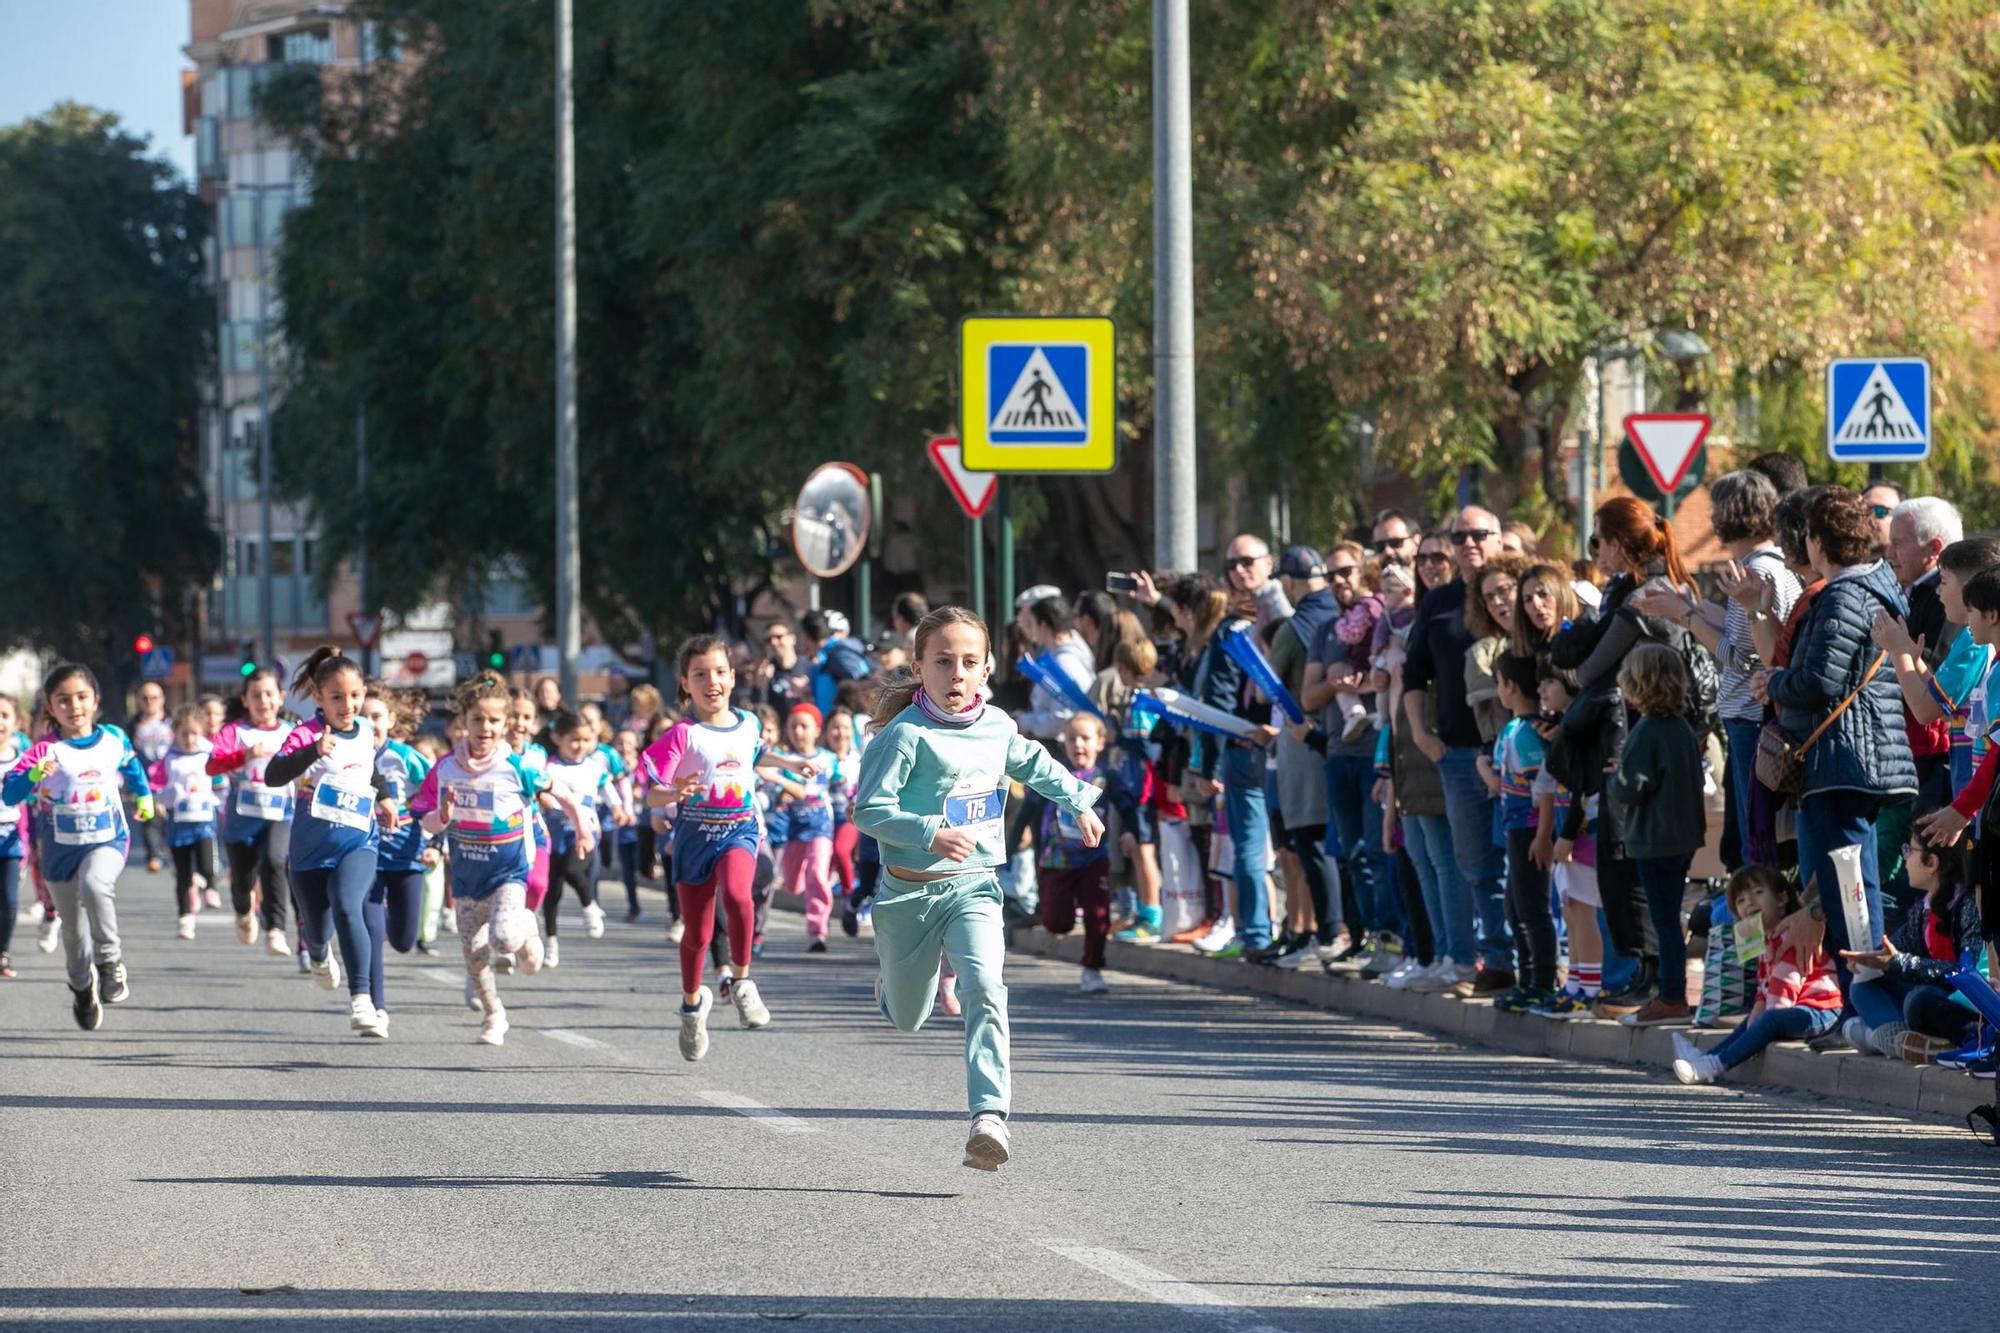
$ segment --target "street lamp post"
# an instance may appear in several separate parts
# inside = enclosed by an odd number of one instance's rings
[[[1155,565],[1160,569],[1191,570],[1197,565],[1193,300],[1192,281],[1191,127],[1188,0],[1153,0],[1153,25],[1155,321]]]
[[[577,423],[576,402],[576,290],[572,0],[556,0],[556,316],[556,625],[560,683],[565,701],[577,699],[577,661],[580,649]]]

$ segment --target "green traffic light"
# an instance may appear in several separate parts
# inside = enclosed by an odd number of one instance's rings
[[[490,667],[496,670],[504,669],[506,662],[506,655],[501,652],[492,652],[487,659]]]
[[[239,671],[240,676],[246,679],[256,674],[258,668],[254,661],[246,661],[241,664]]]

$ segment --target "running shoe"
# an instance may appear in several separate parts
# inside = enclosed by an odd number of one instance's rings
[[[179,915],[177,922],[177,937],[182,940],[194,940],[196,919],[192,913]]]
[[[449,907],[441,907],[439,915],[439,929],[443,934],[458,934],[455,911]]]
[[[16,974],[11,962],[11,956],[5,952],[0,952],[0,979],[13,978]]]
[[[1125,943],[1148,945],[1159,943],[1161,936],[1156,928],[1142,920],[1127,928],[1115,933],[1112,938]]]
[[[469,975],[465,978],[464,987],[464,996],[467,1007],[475,1012],[481,1011],[482,1006],[479,1000],[473,979]]]
[[[255,918],[247,914],[236,917],[235,930],[236,939],[239,943],[245,945],[251,945],[255,942],[257,930]]]
[[[824,937],[814,937],[810,941],[806,949],[807,954],[824,954],[828,952],[828,946]]]
[[[1240,939],[1232,940],[1222,947],[1210,952],[1205,955],[1213,959],[1224,961],[1240,960],[1246,958],[1247,954],[1246,947]]]
[[[1184,944],[1193,944],[1209,935],[1218,924],[1214,921],[1204,921],[1196,926],[1173,934],[1168,937],[1169,943]]]
[[[54,917],[42,920],[37,941],[38,950],[46,954],[53,953],[58,947],[60,940],[60,921]]]
[[[150,873],[158,873],[161,868],[161,863],[158,857],[148,857],[146,864],[147,871]]]
[[[350,1026],[352,1030],[363,1035],[380,1038],[386,1037],[386,1025],[378,1014],[370,996],[364,994],[350,996]]]
[[[1269,965],[1275,963],[1277,959],[1292,951],[1293,941],[1290,931],[1286,930],[1264,945],[1256,949],[1247,951],[1244,956],[1250,962],[1260,965]]]
[[[314,980],[323,990],[332,991],[338,987],[342,979],[339,963],[334,952],[330,948],[324,960],[311,963],[310,968]]]
[[[1361,975],[1366,979],[1374,980],[1382,977],[1400,965],[1404,955],[1404,942],[1395,932],[1385,930],[1376,933],[1374,949],[1361,966]]]
[[[633,924],[638,922],[641,918],[641,911],[637,908],[632,908],[628,910],[625,919],[626,924]]]
[[[1441,957],[1427,973],[1411,979],[1404,988],[1414,993],[1429,994],[1455,994],[1460,987],[1469,985],[1477,973],[1470,965],[1459,965],[1448,957]]]
[[[1895,1045],[1896,1054],[1906,1062],[1915,1065],[1928,1065],[1939,1055],[1955,1047],[1955,1043],[1948,1039],[1935,1037],[1916,1031],[1906,1030],[1898,1036]]]
[[[94,978],[91,984],[80,990],[73,988],[73,1014],[78,1027],[86,1031],[98,1031],[102,1021],[102,1009],[99,1002]]]
[[[222,904],[221,896],[215,888],[207,887],[202,890],[202,898],[205,907],[209,909],[219,909]]]
[[[1655,997],[1633,1012],[1625,1015],[1618,1020],[1622,1024],[1633,1027],[1649,1027],[1687,1024],[1692,1016],[1692,1009],[1687,1004],[1668,1002]]]
[[[510,1026],[503,1010],[497,1010],[484,1018],[477,1039],[479,1043],[494,1046],[502,1046]]]
[[[1380,979],[1385,987],[1398,990],[1405,989],[1412,980],[1428,970],[1427,966],[1413,957],[1406,957],[1394,968]]]
[[[680,919],[675,919],[670,926],[666,935],[670,943],[678,945],[684,937],[685,929],[684,923]]]
[[[1954,1050],[1938,1055],[1933,1062],[1944,1068],[1963,1069],[1980,1060],[1991,1056],[1995,1049],[1992,1044],[1980,1038],[1976,1038]]]
[[[738,1012],[741,1026],[747,1029],[761,1029],[769,1025],[771,1018],[770,1012],[763,1002],[757,984],[748,977],[736,978],[731,997]]]
[[[1883,1052],[1878,1049],[1870,1039],[1870,1030],[1865,1020],[1857,1015],[1850,1017],[1839,1025],[1839,1031],[1846,1041],[1859,1052],[1866,1055],[1879,1055]]]
[[[717,999],[719,1003],[729,1003],[732,997],[735,978],[725,971],[721,975],[717,990]]]
[[[440,957],[440,952],[433,942],[418,940],[414,947],[420,955],[428,957]]]
[[[1290,950],[1272,960],[1271,966],[1285,970],[1295,970],[1316,958],[1320,947],[1311,936],[1304,936],[1299,939]]]
[[[984,1171],[996,1171],[1010,1159],[1009,1137],[1006,1122],[997,1114],[983,1113],[974,1117],[963,1160],[963,1166]]]
[[[851,903],[844,900],[840,912],[841,927],[844,934],[850,937],[858,937],[860,922],[859,913]]]
[[[714,1004],[714,993],[704,985],[699,991],[697,1005],[691,1010],[684,1004],[680,1010],[679,1050],[684,1060],[695,1063],[705,1057],[709,1044],[707,1021]]]
[[[1092,968],[1083,968],[1079,985],[1080,993],[1087,996],[1101,995],[1109,992],[1110,988],[1099,969]]]
[[[1480,969],[1472,982],[1470,994],[1472,998],[1496,998],[1516,988],[1519,984],[1516,974],[1510,967],[1485,967]]]
[[[1673,1072],[1680,1083],[1691,1086],[1715,1084],[1725,1071],[1720,1061],[1712,1055],[1698,1052],[1691,1058],[1678,1058],[1672,1063]]]
[[[124,1002],[130,994],[125,967],[120,960],[98,964],[98,989],[103,1003],[116,1004]]]
[[[1494,999],[1494,1008],[1498,1011],[1516,1014],[1527,1014],[1537,1006],[1553,998],[1553,993],[1526,986],[1516,985]]]
[[[1991,1081],[1995,1080],[1996,1068],[2000,1068],[2000,1058],[1991,1052],[1977,1059],[1972,1061],[1963,1066],[1964,1072],[1976,1079]]]
[[[584,906],[582,914],[584,919],[587,938],[601,938],[604,932],[604,924],[605,914],[601,906],[594,902]]]
[[[266,931],[265,937],[267,954],[274,957],[289,957],[293,953],[285,933],[282,929],[273,928]]]
[[[1228,945],[1236,939],[1236,929],[1232,919],[1224,918],[1215,923],[1207,934],[1192,942],[1196,952],[1211,953]]]
[[[1531,1008],[1530,1012],[1545,1018],[1568,1020],[1588,1017],[1591,1013],[1591,1000],[1580,992],[1572,989],[1565,989],[1550,996],[1540,1004]]]
[[[755,934],[753,938],[751,951],[753,958],[761,958],[763,954],[765,942],[764,937],[760,934]]]
[[[559,965],[559,940],[557,936],[551,935],[544,940],[541,966],[553,969]]]

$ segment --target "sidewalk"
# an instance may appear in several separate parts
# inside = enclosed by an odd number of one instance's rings
[[[1562,1021],[1498,1012],[1489,1003],[1397,990],[1349,976],[1325,974],[1317,965],[1293,971],[1209,959],[1181,946],[1142,946],[1111,940],[1108,946],[1107,969],[1241,993],[1257,993],[1339,1012],[1387,1019],[1519,1054],[1653,1066],[1671,1080],[1670,1029],[1642,1029],[1591,1019]],[[1960,1123],[1970,1109],[1994,1102],[1995,1085],[1957,1072],[1852,1052],[1813,1052],[1801,1044],[1774,1045],[1758,1059],[1732,1070],[1722,1086],[1759,1087],[1807,1093],[1924,1116],[1941,1116]],[[1081,932],[1054,938],[1029,923],[1011,929],[1009,947],[1025,953],[1077,962],[1082,952]],[[1704,1048],[1720,1042],[1725,1031],[1707,1030],[1693,1034]]]

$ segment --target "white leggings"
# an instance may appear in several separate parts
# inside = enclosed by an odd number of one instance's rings
[[[460,897],[454,899],[455,916],[467,971],[484,1014],[490,1015],[502,1011],[490,962],[489,945],[492,952],[515,954],[539,933],[536,918],[526,907],[526,885],[508,882],[483,899]]]
[[[59,910],[68,982],[73,990],[84,990],[92,984],[93,965],[120,961],[122,954],[115,907],[116,880],[127,858],[123,847],[109,846],[92,849],[83,855],[74,878],[67,880],[47,880],[47,886]]]

